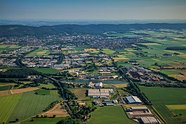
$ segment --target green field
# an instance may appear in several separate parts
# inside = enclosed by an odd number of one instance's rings
[[[14,121],[17,117],[20,121],[21,120],[27,119],[37,114],[42,112],[49,104],[56,100],[59,100],[60,98],[55,96],[49,95],[35,95],[35,93],[33,92],[26,92],[28,93],[24,93],[19,101],[9,119],[9,121]]]
[[[183,110],[181,109],[179,110],[178,109],[172,109],[171,111],[172,111],[175,116],[185,116],[186,117],[186,109]],[[185,120],[185,119],[184,119]],[[185,121],[184,121],[185,122]]]
[[[160,72],[167,75],[175,74],[179,74],[179,72],[177,72],[174,70],[166,69],[168,70],[164,69],[166,70],[161,70]]]
[[[185,110],[186,109],[186,105],[167,105],[168,108],[172,110]]]
[[[143,45],[150,46],[160,45],[162,44],[154,43],[139,43]]]
[[[142,37],[143,39],[147,41],[148,42],[142,43],[136,43],[136,48],[128,48],[117,50],[116,49],[117,53],[115,53],[113,58],[117,61],[118,66],[130,67],[131,65],[126,62],[130,60],[135,60],[141,66],[154,70],[160,67],[179,68],[185,68],[186,66],[186,50],[166,50],[167,47],[182,46],[186,46],[186,45],[185,38],[177,38],[178,36],[182,37],[185,36],[185,31],[181,34],[176,34],[177,31],[169,30],[163,31],[165,30],[161,29],[159,30],[136,30],[126,33],[118,33],[108,34],[108,35],[116,37],[120,37],[127,36],[127,34],[134,35],[138,35],[138,32],[140,37],[141,34],[148,34],[149,36]],[[180,75],[175,75],[171,76],[179,80],[184,80],[185,78],[179,74]],[[107,50],[104,52],[108,54],[110,52],[106,52]],[[166,36],[168,38],[163,38]],[[167,73],[172,73],[170,72],[169,72]],[[156,62],[156,67],[155,65]]]
[[[74,88],[69,90],[71,91],[71,92],[75,94],[75,95],[78,99],[79,100],[86,100],[90,98],[86,96],[87,89],[85,88]]]
[[[58,94],[58,90],[50,90],[50,95],[56,97],[61,97],[59,93]]]
[[[179,115],[185,116],[186,118],[186,104],[184,105],[167,105],[167,106],[173,113],[173,114],[178,116]]]
[[[20,94],[16,95],[6,96],[0,97],[0,123],[7,122],[9,118],[14,110],[17,104],[18,103],[22,96],[22,94]]]
[[[159,71],[164,74],[170,76],[168,77],[173,77],[179,80],[186,80],[186,69],[166,69]]]
[[[0,48],[0,52],[5,51],[9,51],[14,50],[20,48],[20,46],[16,45],[2,45],[1,43]]]
[[[46,74],[55,74],[59,72],[58,70],[51,68],[32,68],[35,70],[41,73]]]
[[[107,106],[103,107],[100,107],[95,110],[91,115],[90,121],[89,119],[87,123],[88,124],[135,124],[135,122],[127,118],[127,117],[124,111],[121,106]]]
[[[116,60],[114,61],[120,61],[124,62],[128,60],[128,58],[124,55],[118,55],[112,59]]]
[[[186,117],[185,114],[179,115],[182,113],[185,113],[186,111],[186,110],[178,110],[180,109],[174,110],[170,109],[167,107],[165,106],[170,105],[185,105],[186,103],[186,88],[169,88],[151,87],[140,87],[141,91],[145,93],[145,94],[149,99],[152,103],[155,108],[160,114],[168,124],[180,124],[186,121]],[[175,115],[174,111],[176,111],[176,114],[178,115]],[[181,113],[179,113],[180,111]]]
[[[118,38],[128,37],[127,38],[139,37],[139,35],[137,35],[132,32],[129,32],[125,33],[111,33],[106,35],[108,36]]]
[[[50,90],[40,89],[38,90],[37,91],[36,89],[35,94],[40,95],[50,95]]]
[[[116,51],[109,49],[102,49],[102,52],[106,54],[112,54]]]
[[[27,55],[28,57],[41,56],[46,56],[50,54],[50,51],[45,49],[40,48],[38,49],[37,49],[33,51]]]
[[[44,87],[45,88],[50,88],[48,89],[52,88],[56,88],[55,87],[53,84],[49,83],[47,84],[40,84],[39,86],[40,88]]]
[[[55,94],[53,90],[51,94],[50,92],[44,95],[40,95],[38,94],[36,95],[34,91],[33,92],[29,92],[17,95],[12,95],[8,96],[0,97],[0,123],[12,121],[15,121],[17,118],[20,121],[24,120],[36,115],[37,114],[41,113],[48,105],[54,101],[59,100],[60,100],[59,94],[58,96],[57,93],[56,93]],[[42,93],[44,92],[43,90]]]
[[[12,85],[8,85],[2,86],[0,84],[0,91],[5,90],[10,90],[13,86]]]

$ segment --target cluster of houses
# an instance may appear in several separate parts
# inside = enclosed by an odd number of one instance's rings
[[[117,79],[119,78],[117,74],[116,75],[117,70],[112,64],[112,59],[107,55],[103,53],[94,54],[90,54],[86,49],[84,50],[76,51],[75,48],[71,47],[65,47],[67,48],[62,48],[62,51],[65,55],[62,63],[60,64],[56,64],[52,67],[54,68],[62,70],[67,71],[71,74],[79,78],[80,79],[88,79],[95,80],[93,79],[106,80]],[[87,72],[86,67],[92,64],[96,64],[94,65],[100,68],[97,68],[97,72],[93,74]]]
[[[16,62],[15,64],[16,59],[14,58],[0,58],[0,66],[16,66]]]
[[[117,74],[112,74],[117,72],[117,69],[114,67],[100,67],[99,72],[102,78],[106,80],[109,79],[107,80],[112,79],[110,80],[114,79],[118,79],[119,78]]]
[[[6,52],[6,48],[2,53],[1,51],[0,58],[0,65],[3,66],[16,66],[16,62],[15,64],[17,56],[21,55],[30,51],[33,50],[33,47],[25,46],[26,47],[21,47],[14,50],[9,50],[11,51],[7,50]]]
[[[18,47],[18,46],[15,48],[10,48],[13,50],[6,49],[2,51],[4,52],[1,52],[0,57],[10,57],[8,58],[16,57],[20,55],[22,55],[26,53],[28,53],[36,48],[37,47],[30,46],[26,46]],[[14,45],[16,44],[11,44]]]
[[[50,51],[50,54],[48,55],[43,55],[42,56],[43,52],[42,51],[35,54],[37,54],[38,55],[33,56],[30,56],[29,54],[22,59],[22,63],[26,65],[28,67],[43,67],[54,68],[54,65],[58,63],[59,56],[58,53],[61,52],[58,47],[60,46],[57,45],[53,45],[45,47],[40,46],[34,49],[42,48],[41,49]],[[40,55],[38,54],[40,54],[42,55]]]
[[[164,78],[162,76],[155,74],[153,71],[143,68],[144,67],[134,66],[128,69],[126,74],[132,79],[135,80],[143,82],[149,82],[156,81],[158,82],[163,80]]]
[[[50,55],[46,57],[25,57],[22,61],[22,63],[26,65],[28,67],[52,67],[56,64],[55,63],[59,62],[57,60],[57,56],[53,55]]]
[[[30,46],[23,46],[25,47],[20,47],[20,48],[13,51],[11,51],[11,54],[15,56],[21,55],[26,53],[30,53],[29,52],[34,50],[35,48],[36,50],[36,47]]]
[[[31,56],[27,55],[22,59],[22,63],[28,67],[37,67],[54,68],[63,71],[67,71],[72,75],[80,79],[103,80],[112,80],[120,78],[117,73],[118,69],[113,66],[112,59],[107,55],[101,52],[98,52],[98,54],[93,54],[89,53],[92,51],[87,51],[86,49],[79,51],[81,50],[75,50],[75,48],[71,46],[67,46],[63,48],[60,47],[60,45],[54,45],[43,47],[42,45],[34,46],[28,46],[26,45],[14,50],[9,53],[3,54],[4,53],[1,54],[0,65],[11,66],[16,66],[16,63],[15,63],[17,56],[29,53],[30,52],[39,48],[45,49],[50,51],[50,55],[39,55]],[[86,69],[86,67],[90,64],[95,64],[95,66],[100,68],[97,68],[96,73],[89,73]],[[59,53],[63,53],[64,57],[62,63],[59,63],[59,54],[51,54],[54,53]],[[67,51],[67,54],[64,52]]]

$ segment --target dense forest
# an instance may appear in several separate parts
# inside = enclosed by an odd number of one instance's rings
[[[159,23],[150,23],[148,24],[117,24],[119,25],[113,24],[102,24],[80,25],[76,25],[70,24],[72,25],[64,25],[46,26],[35,27],[31,26],[15,25],[1,25],[0,28],[0,36],[23,36],[25,35],[36,36],[55,35],[53,34],[57,35],[58,34],[63,35],[67,33],[70,34],[102,34],[102,33],[110,31],[123,32],[133,29],[139,30],[146,29],[184,29],[186,28],[186,24],[177,24]]]

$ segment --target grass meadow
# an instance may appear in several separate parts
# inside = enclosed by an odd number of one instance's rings
[[[129,119],[128,118],[121,106],[106,106],[104,107],[100,107],[95,110],[91,115],[91,116],[90,120],[88,120],[87,124],[135,124],[135,122]]]
[[[41,73],[46,74],[55,74],[59,72],[58,70],[51,68],[32,68],[35,70]]]
[[[149,99],[152,103],[154,107],[164,119],[168,124],[180,124],[186,121],[186,115],[185,117],[186,108],[184,109],[179,109],[178,106],[185,106],[186,104],[186,97],[185,92],[186,94],[186,89],[184,88],[170,88],[152,87],[140,87],[141,91],[145,93],[145,94]],[[177,108],[175,109],[168,107],[166,106],[172,106],[176,107],[175,105],[177,105]]]
[[[38,49],[37,49],[27,55],[28,57],[32,57],[36,56],[40,57],[41,56],[46,56],[50,54],[50,51],[49,50],[45,50],[45,49],[40,48]]]
[[[0,97],[0,123],[7,123],[7,122],[9,118],[13,112],[15,108],[22,96],[22,94],[15,94],[17,95],[4,96]]]
[[[87,89],[85,88],[74,88],[69,90],[71,91],[71,92],[75,94],[79,101],[80,100],[86,100],[90,98],[86,96]]]
[[[42,90],[38,90],[38,94],[35,94],[35,91],[23,93],[21,94],[12,95],[0,97],[0,123],[4,123],[3,122],[7,123],[11,121],[16,121],[14,120],[19,119],[19,121],[22,121],[27,119],[40,113],[45,109],[46,109],[48,105],[54,101],[62,99],[57,94],[57,92],[58,91],[52,91],[51,94],[49,90],[49,92],[46,92]],[[43,94],[44,92],[44,96]]]

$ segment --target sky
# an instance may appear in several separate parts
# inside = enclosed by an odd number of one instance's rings
[[[0,19],[3,20],[41,20],[97,20],[150,20],[167,20],[171,19],[178,20],[186,20],[186,0],[0,0]]]

